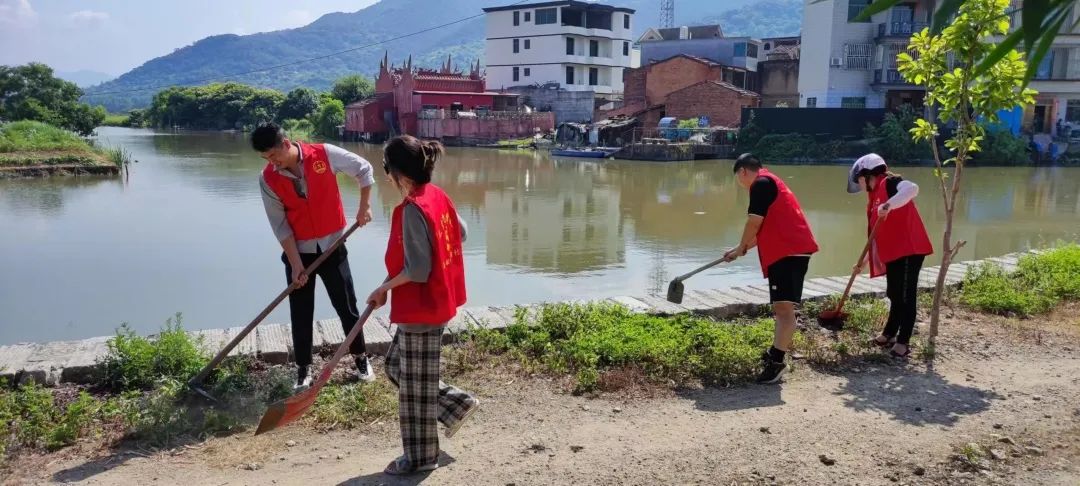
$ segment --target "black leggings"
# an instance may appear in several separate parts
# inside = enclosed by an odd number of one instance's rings
[[[919,274],[925,257],[921,255],[909,255],[886,264],[887,294],[891,304],[888,320],[882,334],[889,338],[895,337],[897,343],[908,345],[917,317],[918,283]]]

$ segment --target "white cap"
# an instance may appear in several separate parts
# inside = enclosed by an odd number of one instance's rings
[[[874,153],[870,153],[861,157],[855,162],[850,171],[847,180],[847,192],[852,194],[860,192],[861,188],[856,180],[856,176],[862,171],[869,171],[881,166],[887,165],[882,157]]]

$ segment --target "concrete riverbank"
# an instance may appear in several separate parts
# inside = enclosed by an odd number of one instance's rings
[[[106,354],[109,335],[82,340],[41,343],[24,343],[0,346],[0,378],[15,383],[35,382],[53,385],[60,383],[87,383],[92,381],[99,370],[98,361]],[[657,295],[624,296],[597,300],[618,303],[638,312],[668,315],[683,313],[696,313],[722,318],[751,312],[769,302],[767,283],[708,290],[693,290],[693,282],[689,280],[682,304],[674,304]],[[286,363],[291,355],[291,338],[288,324],[263,324],[241,342],[232,354],[255,356],[269,363]],[[504,328],[513,322],[518,311],[543,304],[531,304],[522,306],[484,307],[464,307],[450,324],[447,340],[473,326]],[[377,354],[385,353],[397,328],[384,317],[374,317],[363,328],[369,351]],[[969,267],[987,262],[999,265],[1008,270],[1014,269],[1023,253],[1015,253],[1004,256],[974,261],[952,263],[945,283],[953,287],[961,283]],[[848,276],[807,279],[804,288],[804,299],[812,300],[842,293],[847,282]],[[314,346],[332,348],[341,343],[345,337],[338,319],[328,319],[315,322]],[[219,349],[243,328],[236,327],[192,332],[205,338],[206,345],[213,351]],[[855,280],[852,290],[853,297],[885,294],[885,278],[871,279],[864,275]],[[939,266],[925,267],[920,274],[919,286],[922,290],[934,288]]]

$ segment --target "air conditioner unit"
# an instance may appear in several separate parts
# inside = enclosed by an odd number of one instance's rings
[[[830,60],[830,67],[842,67],[843,65],[843,58],[839,57],[832,57]]]

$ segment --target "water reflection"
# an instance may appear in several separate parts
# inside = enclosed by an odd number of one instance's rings
[[[103,128],[101,136],[132,151],[137,159],[128,185],[111,178],[57,178],[0,182],[0,265],[7,269],[0,283],[0,343],[103,335],[125,320],[144,333],[152,331],[174,311],[185,312],[185,324],[194,328],[243,324],[283,286],[277,247],[266,224],[256,179],[264,163],[239,133],[169,133]],[[465,249],[470,305],[493,305],[662,291],[671,277],[715,258],[740,237],[749,197],[734,181],[730,160],[665,163],[553,159],[539,152],[451,148],[436,170],[435,181],[448,191],[471,230]],[[1068,168],[989,168],[968,170],[957,207],[955,236],[969,241],[959,256],[964,259],[993,256],[1077,235],[1080,170]],[[822,250],[811,262],[811,275],[833,275],[848,272],[865,239],[864,196],[845,193],[846,166],[774,168],[800,198]],[[388,218],[402,197],[381,172],[381,147],[351,144],[347,147],[372,161],[376,171],[375,221],[348,241],[355,278],[363,289],[381,280]],[[943,224],[943,207],[937,183],[929,169],[903,168],[900,172],[923,187],[918,203],[937,246]],[[700,288],[761,280],[755,254],[698,275],[690,286]],[[351,217],[357,207],[356,185],[343,181],[346,210]],[[278,322],[288,319],[284,306],[269,317]],[[318,317],[329,317],[329,306],[320,300]]]

